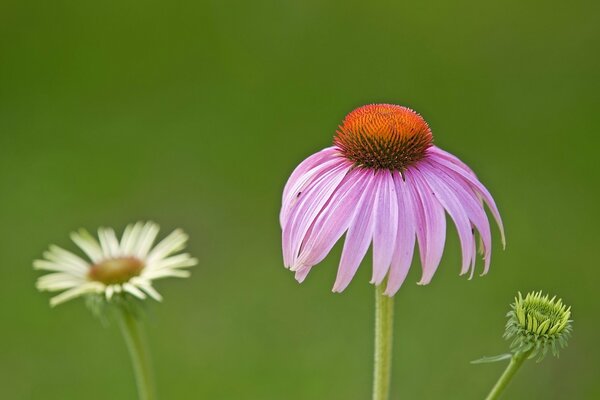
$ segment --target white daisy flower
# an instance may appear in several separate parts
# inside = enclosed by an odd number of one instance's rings
[[[160,302],[163,297],[152,287],[152,280],[168,277],[189,278],[190,272],[181,268],[197,265],[197,260],[186,253],[174,254],[184,249],[189,236],[178,228],[153,247],[154,242],[159,231],[158,225],[152,222],[140,222],[127,226],[119,242],[114,230],[110,228],[98,228],[98,241],[85,230],[70,234],[71,238],[89,258],[90,262],[73,253],[53,245],[44,254],[44,259],[34,261],[34,268],[53,272],[38,278],[36,288],[41,291],[64,291],[50,300],[50,305],[54,306],[80,296],[88,294],[103,294],[108,301],[117,293],[128,293],[140,299],[144,299],[149,296]]]

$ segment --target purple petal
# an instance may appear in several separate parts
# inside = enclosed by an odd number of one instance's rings
[[[484,260],[485,262],[484,273],[488,271],[491,259],[491,234],[489,222],[481,201],[471,185],[460,175],[451,170],[443,168],[441,169],[436,165],[431,166],[438,169],[438,175],[445,174],[444,180],[454,193],[465,211],[471,223],[478,230],[484,249]],[[475,263],[475,258],[472,259],[471,270],[473,271]],[[473,247],[472,254],[476,254],[475,243],[473,243]]]
[[[422,177],[440,203],[445,209],[453,220],[457,230],[461,244],[462,256],[462,261],[461,274],[467,273],[472,259],[476,254],[472,252],[474,244],[474,238],[470,221],[466,212],[452,189],[445,181],[446,174],[437,172],[435,168],[425,161],[419,165],[419,170],[422,174]],[[417,173],[414,177],[418,177]]]
[[[302,283],[305,279],[308,274],[312,268],[312,266],[308,266],[310,267],[305,267],[295,272],[295,279],[300,283]]]
[[[374,201],[375,205],[374,211],[373,250],[373,273],[371,283],[378,285],[383,281],[389,269],[396,245],[396,237],[398,229],[398,198],[395,187],[393,176],[388,170],[377,172],[377,192]]]
[[[351,167],[350,163],[343,163],[339,165],[329,166],[330,169],[325,172],[318,178],[300,196],[297,203],[292,206],[288,215],[284,218],[283,223],[282,238],[284,261],[285,266],[289,268],[294,264],[298,256],[303,240],[316,218],[346,175]]]
[[[301,162],[294,170],[290,176],[284,188],[283,195],[285,199],[290,192],[294,192],[298,189],[294,188],[305,175],[314,168],[334,158],[338,157],[339,153],[335,147],[328,147],[310,156]]]
[[[415,218],[411,192],[407,184],[398,172],[394,172],[393,177],[396,190],[398,206],[398,219],[396,245],[392,259],[385,295],[392,296],[397,292],[403,283],[408,273],[413,257],[415,242]]]
[[[470,173],[474,176],[477,176],[472,169],[465,163],[457,157],[450,153],[436,146],[432,146],[426,150],[430,155],[434,154],[433,155],[451,162],[462,168],[466,171]]]
[[[312,266],[323,260],[337,241],[348,228],[356,209],[356,205],[363,191],[368,180],[369,173],[360,169],[352,169],[345,177],[315,220],[311,228],[302,241],[302,247],[299,255],[291,269],[296,271],[308,266]]]
[[[491,253],[492,249],[491,245],[492,241],[489,221],[480,198],[469,183],[465,181],[458,174],[453,179],[454,190],[465,209],[472,223],[478,231],[483,248],[484,270],[484,274],[488,272],[491,260]],[[476,246],[474,243],[474,252],[476,252]],[[474,262],[472,265],[472,273],[474,268]]]
[[[436,164],[447,169],[451,170],[462,177],[464,181],[468,182],[473,188],[483,199],[489,208],[500,230],[503,247],[505,247],[505,237],[503,223],[495,202],[493,198],[485,186],[471,173],[460,166],[433,152],[427,159]]]
[[[375,206],[375,198],[379,184],[380,175],[370,172],[369,179],[362,192],[361,198],[359,202],[355,207],[354,217],[349,227],[344,245],[336,279],[333,289],[334,292],[341,292],[346,288],[354,276],[369,247],[372,238],[374,221],[373,214]]]
[[[443,252],[446,234],[446,226],[444,209],[426,185],[422,184],[420,179],[413,177],[417,174],[421,174],[417,168],[410,168],[405,171],[406,181],[411,192],[415,211],[417,228],[416,230],[419,246],[423,271],[422,277],[419,284],[428,284],[431,280],[440,262]]]
[[[300,195],[304,192],[325,173],[338,165],[344,164],[344,160],[336,155],[338,154],[329,148],[311,156],[304,161],[295,169],[285,186],[282,198],[282,207],[280,213],[280,222],[282,226],[289,213],[293,207],[298,201]]]

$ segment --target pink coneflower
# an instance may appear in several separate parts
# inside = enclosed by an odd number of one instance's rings
[[[475,231],[479,234],[484,263],[483,274],[488,271],[491,258],[491,238],[490,225],[483,204],[488,206],[500,229],[504,245],[502,222],[493,198],[469,167],[453,155],[433,145],[433,137],[429,126],[421,116],[409,108],[387,104],[374,104],[361,107],[348,114],[337,131],[333,145],[307,158],[293,172],[284,189],[280,221],[282,228],[284,266],[295,272],[297,281],[302,282],[313,266],[321,262],[344,233],[346,237],[333,292],[340,292],[347,288],[372,242],[373,249],[373,263],[372,284],[379,285],[387,278],[386,295],[392,296],[399,290],[411,265],[415,243],[419,245],[422,274],[419,284],[429,284],[440,262],[445,244],[447,212],[455,224],[461,244],[462,258],[461,275],[475,270],[476,242]]]

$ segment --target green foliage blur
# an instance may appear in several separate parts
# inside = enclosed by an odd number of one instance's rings
[[[305,157],[330,144],[338,122],[353,108],[373,101],[408,105],[422,114],[432,127],[437,145],[467,161],[495,196],[506,225],[508,244],[503,252],[496,229],[491,271],[486,277],[459,278],[459,248],[454,228],[450,228],[445,256],[431,285],[417,286],[420,268],[417,261],[397,296],[392,397],[407,399],[482,399],[505,365],[470,365],[469,361],[508,350],[502,338],[506,314],[516,292],[541,289],[561,297],[573,307],[574,335],[559,359],[547,358],[541,364],[527,363],[505,394],[510,399],[600,399],[598,330],[599,169],[600,3],[596,1],[371,1],[101,1],[1,1],[0,12],[0,399],[134,399],[135,387],[125,347],[116,326],[104,326],[91,316],[80,299],[50,310],[47,294],[37,293],[31,264],[52,242],[75,251],[67,235],[80,227],[115,226],[120,232],[128,222],[151,219],[161,224],[163,235],[177,226],[191,234],[189,251],[201,260],[190,279],[158,282],[165,301],[148,305],[147,327],[161,399],[369,399],[371,387],[373,302],[369,258],[344,294],[331,294],[340,248],[336,249],[300,286],[282,265],[278,216],[282,187],[293,168]]]

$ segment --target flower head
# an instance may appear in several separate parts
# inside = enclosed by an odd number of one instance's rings
[[[512,340],[511,350],[516,353],[532,351],[530,357],[538,355],[540,360],[550,351],[557,357],[560,349],[565,347],[572,330],[571,309],[562,303],[562,299],[551,298],[547,295],[543,296],[541,291],[528,293],[524,299],[520,292],[511,306],[511,311],[507,314],[508,318],[505,334],[505,339]]]
[[[428,125],[422,117],[413,111],[405,107],[386,104],[373,104],[356,109],[346,116],[333,141],[344,157],[361,166],[370,168],[402,171],[412,164],[424,158],[427,150],[431,146],[433,139],[432,134]]]
[[[143,300],[148,296],[160,301],[162,296],[152,287],[152,281],[166,277],[189,277],[189,272],[181,268],[196,266],[197,260],[186,253],[172,255],[185,247],[188,236],[180,230],[176,230],[153,247],[160,228],[154,222],[143,223],[138,223],[127,226],[119,242],[113,228],[99,228],[98,233],[99,241],[84,230],[71,234],[71,238],[89,258],[90,262],[73,253],[53,245],[44,254],[44,259],[34,261],[34,268],[53,272],[39,278],[35,287],[42,291],[64,291],[50,300],[52,306],[86,294],[103,294],[108,301],[117,293],[127,293]]]
[[[504,237],[501,219],[493,198],[468,166],[454,156],[433,145],[433,137],[429,126],[421,116],[409,108],[387,104],[374,104],[361,107],[348,114],[337,130],[333,145],[307,158],[292,173],[284,190],[280,218],[285,266],[296,273],[296,279],[302,282],[313,266],[321,262],[345,232],[346,237],[335,284],[333,290],[339,292],[345,289],[355,274],[371,243],[373,250],[373,273],[371,282],[378,286],[387,277],[386,295],[394,295],[403,283],[411,263],[416,242],[419,246],[422,269],[421,285],[430,282],[440,262],[445,242],[447,212],[455,223],[461,244],[462,254],[461,274],[474,271],[476,256],[475,232],[479,233],[484,261],[484,274],[488,271],[491,258],[491,229],[483,204],[488,206],[500,228],[503,244]]]

